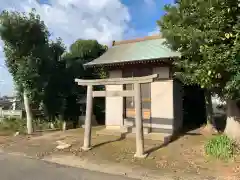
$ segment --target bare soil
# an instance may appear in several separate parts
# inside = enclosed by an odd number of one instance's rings
[[[12,152],[21,152],[31,156],[35,156],[39,158],[53,154],[71,154],[85,159],[97,161],[100,163],[106,161],[134,166],[141,166],[141,167],[155,170],[160,169],[175,173],[188,173],[210,175],[215,175],[229,177],[240,177],[240,156],[237,156],[233,159],[227,162],[220,161],[209,158],[204,153],[204,144],[212,135],[207,136],[201,134],[201,130],[192,131],[180,137],[166,146],[163,146],[161,141],[157,141],[145,140],[145,151],[149,153],[149,156],[145,159],[136,159],[133,157],[135,152],[135,139],[133,138],[123,139],[111,136],[98,136],[94,133],[102,127],[93,128],[92,139],[93,149],[87,152],[80,151],[83,143],[83,135],[84,129],[69,130],[65,132],[52,132],[50,133],[32,136],[0,137],[0,145],[2,149]],[[57,140],[63,141],[72,145],[71,148],[60,151],[55,149]]]

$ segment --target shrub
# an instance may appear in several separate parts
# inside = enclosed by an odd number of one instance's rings
[[[233,157],[234,153],[236,149],[236,145],[233,140],[232,140],[228,137],[225,135],[220,135],[216,136],[211,139],[209,139],[205,145],[205,152],[206,154],[215,158],[223,160],[227,160]]]
[[[51,129],[51,124],[55,125],[54,126],[54,128],[61,129],[62,127],[62,123],[61,121],[57,119],[53,121],[51,121],[44,119],[34,119],[33,121],[33,125],[35,130],[44,130]]]
[[[8,135],[13,134],[16,132],[18,132],[21,134],[25,134],[26,132],[26,119],[12,118],[2,118],[0,122],[0,134],[4,135]],[[34,119],[33,122],[33,129],[36,130],[44,130],[52,128],[50,126],[51,122],[43,119]],[[56,120],[52,122],[54,124],[55,128],[61,128],[61,121],[57,120]]]
[[[60,129],[62,129],[62,126],[63,122],[61,120],[57,119],[53,122],[55,128]]]
[[[49,129],[50,127],[50,122],[46,121],[48,120],[40,119],[41,118],[37,119],[34,119],[33,122],[33,126],[34,132],[36,130],[40,130]]]
[[[25,133],[26,131],[26,121],[25,119],[11,118],[5,118],[1,120],[0,125],[0,131],[3,131],[11,133],[12,131],[12,133],[16,132]]]

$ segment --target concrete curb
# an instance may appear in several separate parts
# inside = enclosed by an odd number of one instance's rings
[[[0,149],[0,153],[3,153],[14,156],[21,156],[32,159],[42,160],[49,163],[60,164],[60,165],[73,167],[80,168],[87,170],[99,172],[113,175],[117,175],[124,176],[130,178],[144,180],[221,180],[222,178],[209,177],[205,177],[195,174],[181,174],[177,173],[175,174],[171,174],[167,173],[162,170],[147,170],[143,168],[139,167],[121,166],[123,165],[104,163],[106,164],[99,164],[95,162],[86,160],[83,159],[75,156],[65,155],[52,155],[41,158],[30,156],[25,153],[15,152],[7,152],[2,149]]]
[[[99,164],[86,160],[72,156],[53,156],[49,157],[45,157],[43,160],[50,162],[53,162],[59,164],[64,165],[81,168],[89,170],[94,171],[115,175],[125,176],[131,178],[146,180],[144,179],[153,180],[157,179],[160,180],[164,177],[164,179],[171,180],[175,180],[169,177],[167,178],[166,175],[163,176],[163,174],[160,176],[156,174],[151,173],[151,175],[143,169],[137,168],[124,167],[119,165],[114,164],[102,164],[104,163]]]

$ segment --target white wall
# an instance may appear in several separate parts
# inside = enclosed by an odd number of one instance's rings
[[[172,119],[174,118],[173,107],[173,81],[171,80],[164,80],[160,81],[154,82],[151,84],[151,102],[152,100],[151,107],[151,115],[153,119],[157,119],[161,118],[168,119]]]
[[[106,119],[105,117],[106,122],[106,126],[121,126],[123,122],[123,97],[106,97]],[[122,70],[114,70],[109,72],[109,78],[118,78],[122,77]],[[106,85],[106,91],[123,90],[123,85]]]
[[[153,121],[152,127],[159,128],[163,128],[172,129],[172,125],[171,124],[174,118],[173,95],[173,81],[171,80],[160,80],[152,83],[151,84],[151,102],[152,100],[151,109],[151,115],[153,119],[168,119],[172,121],[167,124],[161,124],[161,122],[156,123],[155,125]],[[106,126],[121,126],[123,122],[123,97],[106,97]],[[163,79],[168,79],[169,77],[169,68],[167,67],[157,67],[153,68],[153,74],[159,74],[159,77]],[[109,78],[117,78],[122,77],[122,71],[120,70],[113,70],[109,72]],[[123,90],[123,85],[107,85],[106,88],[107,91],[122,90]]]
[[[172,128],[172,120],[174,119],[173,98],[173,80],[159,80],[152,83],[151,84],[151,102],[152,100],[151,107],[152,127],[153,128],[173,129]],[[153,69],[153,74],[159,74],[159,78],[162,79],[168,79],[169,77],[169,67],[156,67],[154,68]],[[162,122],[158,122],[156,121],[161,121],[163,119],[165,121],[169,119],[169,123],[165,124]]]

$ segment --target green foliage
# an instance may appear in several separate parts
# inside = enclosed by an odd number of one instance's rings
[[[239,84],[240,60],[240,39],[239,35],[240,31],[240,26],[239,19],[240,11],[238,5],[238,1],[222,0],[205,1],[201,0],[182,0],[173,5],[169,5],[165,7],[166,13],[158,23],[162,32],[162,34],[167,41],[167,44],[174,50],[181,52],[182,56],[180,59],[175,62],[177,67],[181,72],[182,79],[188,84],[198,84],[203,88],[210,90],[214,93],[216,93],[222,97],[233,98],[240,95],[236,84]]]
[[[79,86],[75,83],[75,78],[86,79],[91,79],[95,78],[104,77],[104,72],[100,70],[96,71],[93,69],[85,69],[82,64],[93,60],[101,55],[106,51],[106,47],[101,45],[97,41],[93,40],[78,40],[70,46],[70,51],[64,54],[60,45],[58,47],[59,51],[58,55],[62,55],[60,59],[59,56],[54,56],[56,60],[50,61],[54,63],[52,63],[50,70],[48,83],[45,89],[44,98],[44,105],[48,115],[54,118],[58,115],[65,120],[71,119],[72,120],[77,121],[76,117],[80,114],[79,110],[80,108],[77,101],[85,96],[86,92],[86,88]]]
[[[74,81],[75,78],[84,79],[105,78],[106,76],[105,70],[101,68],[99,69],[94,69],[90,68],[84,69],[83,64],[91,61],[97,58],[103,54],[107,49],[107,47],[100,44],[95,40],[85,40],[79,39],[74,42],[70,47],[70,51],[63,56],[63,60],[66,64],[67,69],[66,70],[67,75],[65,75],[66,82],[68,82],[68,87],[69,87],[65,93],[66,99],[65,103],[66,101],[65,115],[69,116],[72,115],[80,115],[79,112],[80,107],[77,106],[77,104],[76,100],[80,100],[81,98],[85,98],[86,91],[86,87],[82,87],[77,85]],[[94,104],[97,107],[94,107],[94,111],[95,111],[99,112],[101,108],[97,108],[100,104],[102,108],[102,106],[103,102],[100,100],[96,100]]]
[[[104,46],[100,44],[95,40],[89,40],[77,39],[70,47],[70,51],[66,56],[70,57],[71,58],[76,58],[76,57],[82,61],[84,63],[86,63],[93,60],[103,54],[106,50],[106,46]]]
[[[60,120],[56,119],[52,121],[47,121],[44,119],[34,119],[33,124],[34,129],[37,130],[47,130],[52,128],[51,125],[52,124],[54,129],[61,129],[62,127],[62,122]]]
[[[53,91],[59,88],[64,89],[63,85],[62,87],[56,86],[61,79],[63,76],[64,78],[65,64],[60,63],[61,57],[65,50],[65,47],[60,38],[55,41],[57,42],[49,41],[49,33],[43,21],[41,21],[40,16],[35,13],[34,9],[29,14],[21,13],[15,11],[13,12],[4,11],[0,16],[2,27],[0,32],[1,38],[4,42],[4,50],[6,58],[5,63],[13,77],[17,90],[21,99],[22,92],[26,90],[28,97],[31,97],[31,107],[37,109],[38,109],[42,101],[42,108],[49,114],[58,111],[60,102],[55,100],[50,106],[50,103],[54,97],[58,95]]]
[[[5,118],[1,120],[0,125],[0,131],[3,132],[12,133],[12,134],[16,132],[19,132],[24,134],[25,132],[26,134],[26,121],[25,119],[13,118]]]
[[[28,92],[28,96],[34,99],[37,94],[38,90],[42,88],[41,85],[42,80],[41,77],[41,71],[47,60],[47,53],[45,53],[48,48],[48,41],[49,33],[43,21],[41,21],[40,16],[36,14],[34,10],[28,14],[12,11],[13,12],[4,11],[0,14],[1,26],[4,28],[1,28],[0,35],[4,43],[4,50],[6,58],[5,63],[13,77],[15,83],[18,87],[18,90],[23,91],[23,89]]]
[[[86,93],[86,89],[77,85],[74,80],[76,78],[89,79],[106,77],[106,72],[102,69],[84,69],[83,64],[93,60],[103,54],[107,49],[107,47],[100,44],[95,40],[78,40],[70,46],[70,51],[66,53],[66,49],[60,38],[55,41],[48,40],[50,35],[47,28],[37,13],[33,10],[27,14],[14,11],[3,11],[0,15],[0,36],[4,43],[4,50],[6,58],[5,63],[13,77],[17,91],[21,94],[25,91],[30,99],[30,103],[31,109],[37,109],[41,108],[50,120],[54,119],[59,116],[66,120],[69,119],[73,120],[75,118],[79,115],[79,106],[77,102],[79,99],[83,98]]]
[[[63,121],[58,119],[57,117],[52,123],[53,123],[54,127],[58,129],[62,129],[63,123]]]
[[[206,154],[215,158],[223,160],[227,160],[233,157],[234,153],[236,149],[236,146],[234,142],[230,138],[225,135],[218,135],[207,141],[207,142],[205,145],[205,152]]]
[[[15,134],[13,133],[18,132],[21,134],[25,134],[26,132],[26,121],[25,119],[13,118],[3,118],[0,122],[0,135],[1,133],[8,134]],[[57,119],[53,121],[47,121],[43,119],[34,119],[33,122],[33,126],[35,130],[46,130],[51,129],[51,125],[50,124],[52,123],[56,129],[60,129],[62,128],[62,124],[61,121],[57,120]]]
[[[57,40],[57,42],[51,42],[49,45],[49,60],[48,62],[42,71],[44,73],[42,76],[44,80],[43,91],[42,89],[43,94],[42,99],[43,105],[42,103],[42,108],[49,117],[54,116],[57,112],[61,111],[61,107],[63,103],[64,99],[63,92],[67,86],[65,86],[65,88],[63,83],[66,74],[65,73],[65,63],[61,61],[61,57],[65,50],[65,48],[61,40]]]

